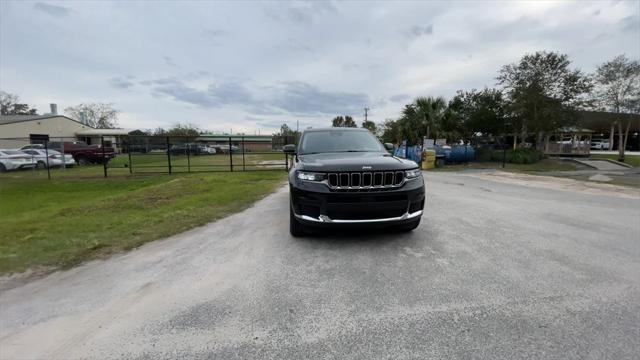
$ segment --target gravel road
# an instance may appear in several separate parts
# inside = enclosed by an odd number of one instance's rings
[[[95,261],[2,291],[0,295],[0,359],[132,358],[298,359],[307,358],[374,359],[476,358],[499,359],[636,359],[640,357],[640,192],[609,186],[587,186],[573,181],[515,175],[464,173],[428,173],[426,213],[419,228],[411,233],[368,232],[326,233],[295,240],[288,235],[287,188],[283,188],[244,212],[193,230],[102,261]]]

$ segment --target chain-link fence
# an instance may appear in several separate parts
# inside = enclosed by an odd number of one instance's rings
[[[132,175],[137,174],[163,173],[222,172],[272,170],[288,170],[289,157],[282,152],[282,145],[296,140],[285,138],[261,138],[238,136],[217,136],[213,138],[194,137],[130,135],[126,136],[95,136],[81,139],[65,137],[32,136],[28,138],[0,138],[0,172],[25,174],[29,171],[36,176],[51,178],[58,176],[72,177]]]

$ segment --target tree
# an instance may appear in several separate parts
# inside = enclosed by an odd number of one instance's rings
[[[524,142],[529,132],[534,132],[538,134],[537,143],[541,148],[543,135],[554,131],[561,127],[572,125],[577,121],[576,110],[587,103],[584,95],[592,89],[592,84],[589,78],[577,69],[570,69],[570,61],[567,55],[544,51],[525,55],[519,62],[503,66],[497,78],[498,84],[503,86],[508,102],[508,108],[515,125],[521,130],[522,142]]]
[[[362,124],[362,128],[365,128],[372,132],[374,134],[376,134],[377,130],[376,123],[370,120],[364,120]]]
[[[628,119],[623,135],[623,121],[620,116],[621,113],[640,113],[640,63],[636,60],[630,60],[624,55],[619,55],[612,60],[601,64],[596,70],[594,77],[596,83],[595,94],[595,100],[597,104],[606,109],[617,114],[618,118],[616,122],[618,129],[618,140],[619,161],[624,161],[625,157],[625,149],[632,120]]]
[[[400,122],[395,120],[390,119],[386,119],[379,127],[380,137],[383,143],[388,143],[399,144],[402,140],[402,131],[400,127]]]
[[[104,129],[111,129],[117,127],[117,120],[119,111],[114,109],[112,103],[84,103],[73,107],[67,107],[65,111],[69,116],[95,128]]]
[[[494,136],[503,135],[506,130],[506,123],[505,106],[502,94],[499,90],[486,88],[480,91],[474,89],[470,91],[458,91],[456,96],[449,103],[449,109],[451,113],[452,121],[452,126],[458,129],[463,136],[467,138],[477,133],[481,133],[488,136]]]
[[[200,130],[196,127],[192,125],[188,124],[182,125],[184,124],[178,124],[166,131],[165,136],[182,137],[196,137],[200,135]]]
[[[300,132],[292,129],[286,124],[283,124],[281,127],[279,132],[275,134],[274,135],[278,137],[282,137],[285,145],[291,143],[296,143],[299,138]]]
[[[429,137],[446,136],[450,136],[453,130],[448,122],[450,119],[447,103],[445,99],[441,97],[419,97],[410,104],[408,104],[403,108],[401,117],[399,120],[399,128],[403,139],[407,140],[413,144],[421,144],[423,136]]]
[[[19,103],[19,98],[17,95],[8,93],[0,90],[0,115],[33,115],[37,114],[37,110],[34,108],[30,108],[28,104],[23,103]]]
[[[355,122],[351,116],[336,116],[332,121],[332,127],[357,127],[356,123]]]

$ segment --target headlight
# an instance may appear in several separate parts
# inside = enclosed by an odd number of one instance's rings
[[[422,173],[420,169],[414,169],[412,170],[408,170],[405,172],[406,176],[407,179],[411,179],[419,177],[423,176],[422,175]]]
[[[298,172],[297,174],[297,178],[301,180],[314,181],[321,181],[325,178],[325,174],[320,173],[302,172]]]

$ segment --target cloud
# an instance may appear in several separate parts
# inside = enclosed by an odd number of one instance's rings
[[[365,106],[369,104],[369,97],[363,93],[333,92],[323,91],[316,87],[303,82],[296,81],[283,83],[276,91],[278,97],[270,104],[289,113],[296,114],[316,115],[323,114],[353,114],[357,113]]]
[[[288,22],[301,25],[306,25],[311,23],[317,17],[327,14],[334,14],[338,12],[336,6],[330,1],[310,1],[306,2],[295,2],[277,3],[281,6],[279,8],[273,7],[265,7],[264,12],[268,17],[280,22]]]
[[[49,4],[49,3],[38,2],[34,4],[34,8],[39,11],[41,11],[51,16],[56,17],[62,17],[70,15],[74,11],[67,7],[56,5]]]
[[[202,31],[202,35],[207,41],[210,45],[217,46],[221,45],[221,41],[220,40],[227,35],[228,35],[227,31],[226,31],[222,29],[206,29]]]
[[[410,99],[411,96],[407,94],[398,94],[390,97],[389,100],[393,102],[402,102],[407,100]]]
[[[321,114],[354,114],[370,103],[369,97],[363,93],[336,92],[324,91],[307,83],[298,81],[278,83],[274,85],[255,87],[260,93],[251,92],[243,83],[230,81],[210,84],[206,89],[191,87],[178,78],[162,78],[160,79],[142,81],[141,84],[150,86],[153,96],[167,96],[177,101],[208,108],[231,106],[237,106],[241,107],[251,114],[268,115],[287,113],[303,116],[309,116]]]
[[[132,81],[134,77],[129,75],[128,76],[120,77],[114,77],[109,79],[108,81],[111,86],[118,89],[127,89],[135,85],[136,84]]]
[[[631,15],[624,17],[620,22],[621,29],[626,32],[635,32],[637,33],[640,28],[640,16],[638,15]]]
[[[171,57],[167,56],[163,56],[163,59],[165,63],[166,64],[173,67],[179,67],[174,61]]]
[[[428,36],[433,34],[433,24],[430,24],[425,26],[421,26],[415,25],[413,26],[407,30],[407,34],[411,37],[416,38],[423,36]]]

